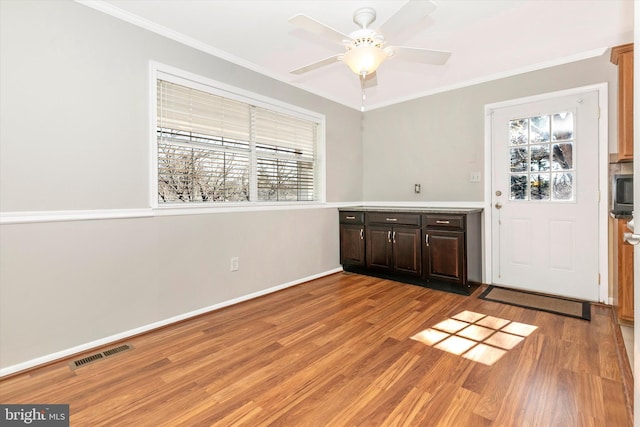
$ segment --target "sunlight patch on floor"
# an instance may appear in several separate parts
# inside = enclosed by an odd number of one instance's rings
[[[489,366],[494,364],[505,354],[516,346],[537,329],[537,326],[525,324],[470,311],[464,311],[444,320],[435,325],[416,334],[410,338],[424,344]]]

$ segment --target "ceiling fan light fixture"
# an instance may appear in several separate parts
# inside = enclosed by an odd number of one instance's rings
[[[375,46],[370,46],[362,45],[348,50],[344,55],[343,62],[355,73],[361,76],[365,76],[376,71],[379,66],[385,61],[388,55],[382,48]]]

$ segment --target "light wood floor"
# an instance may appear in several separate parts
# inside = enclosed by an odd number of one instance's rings
[[[477,294],[467,297],[353,274],[339,273],[224,309],[126,341],[135,348],[71,371],[66,360],[0,381],[0,403],[69,403],[72,426],[236,426],[509,426],[631,426],[623,389],[610,308],[593,305],[591,322],[479,300]]]

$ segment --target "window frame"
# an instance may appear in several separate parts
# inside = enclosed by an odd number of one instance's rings
[[[263,210],[273,208],[305,208],[326,204],[326,172],[325,115],[233,86],[218,81],[157,62],[150,61],[149,93],[150,166],[149,197],[150,206],[153,210],[186,213],[203,213],[203,211],[230,211]],[[264,201],[254,200],[231,202],[189,203],[158,203],[158,160],[157,115],[158,109],[157,88],[159,79],[241,102],[298,118],[311,121],[317,124],[314,171],[314,191],[317,200],[307,201]],[[255,166],[250,164],[250,191],[253,197],[257,192]],[[250,156],[255,159],[255,150],[251,150]]]

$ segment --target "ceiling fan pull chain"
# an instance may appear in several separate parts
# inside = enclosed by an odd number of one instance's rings
[[[366,73],[362,73],[360,76],[361,89],[362,93],[361,107],[361,111],[364,112],[365,108],[364,104],[366,97],[365,87],[366,77]]]

